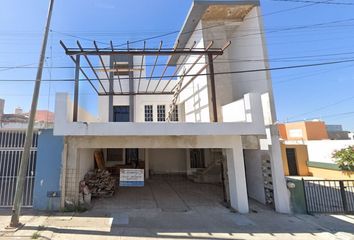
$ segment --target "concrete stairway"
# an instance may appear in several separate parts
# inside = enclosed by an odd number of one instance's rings
[[[206,167],[201,169],[197,169],[195,173],[189,177],[195,182],[201,183],[220,182],[221,178],[221,162],[223,161],[224,157],[221,149],[214,149],[216,150],[212,150],[212,157],[213,161]]]

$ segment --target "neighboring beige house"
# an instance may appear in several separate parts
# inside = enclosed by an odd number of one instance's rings
[[[287,176],[312,176],[317,178],[342,180],[345,179],[353,179],[354,175],[353,172],[343,171],[335,164],[335,161],[332,157],[333,152],[349,146],[354,146],[354,141],[349,139],[348,132],[342,130],[341,125],[327,125],[322,121],[314,120],[280,124],[278,126],[280,132],[282,156],[283,161],[284,173]]]

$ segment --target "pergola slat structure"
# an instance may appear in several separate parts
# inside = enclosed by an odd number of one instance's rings
[[[137,91],[139,92],[141,79],[143,70],[143,65],[145,56],[143,55],[142,54],[140,68],[139,78]],[[143,51],[145,50],[146,46],[146,41],[144,41]]]
[[[119,71],[116,72],[118,80],[121,93],[123,93],[123,90],[120,77],[119,72]],[[111,51],[114,52],[115,50],[114,51],[114,46],[112,41],[110,41]],[[114,94],[114,90],[112,90],[113,92]],[[112,80],[111,81],[112,83]]]
[[[84,76],[99,96],[122,96],[145,95],[174,95],[174,99],[178,98],[179,93],[204,70],[209,66],[209,74],[211,81],[211,102],[213,103],[214,117],[214,121],[217,121],[217,114],[216,110],[214,73],[213,60],[217,57],[223,54],[224,50],[230,45],[230,41],[222,48],[212,48],[213,43],[212,41],[204,48],[196,48],[196,41],[188,48],[179,48],[178,44],[173,48],[162,48],[162,40],[158,48],[146,48],[146,41],[143,48],[131,48],[127,41],[127,48],[115,48],[112,41],[110,41],[110,47],[100,48],[95,41],[93,42],[94,48],[85,48],[77,41],[77,48],[68,48],[61,40],[60,42],[66,53],[76,65],[75,72],[74,105],[74,121],[77,121],[78,95],[78,91],[79,71]],[[120,76],[120,71],[135,71],[136,69],[128,64],[128,69],[123,68],[117,64],[110,62],[111,67],[106,65],[102,56],[120,56],[141,56],[140,70],[139,77],[130,77],[126,80],[133,81],[138,79],[138,84],[137,89],[134,88],[127,91],[123,89]],[[175,55],[184,56],[179,64],[169,65],[167,60],[160,76],[154,76],[155,69],[158,64],[159,56],[172,56]],[[149,77],[144,77],[147,81],[146,89],[140,91],[144,62],[147,56],[155,56]],[[204,55],[208,61],[186,83],[182,85],[183,80],[188,73],[195,67]],[[90,78],[89,76],[80,65],[80,56],[83,56],[88,64],[95,78]],[[180,77],[178,74],[188,58],[188,56],[198,56],[184,73]],[[95,69],[91,61],[88,56],[96,56],[101,64],[103,69]],[[116,92],[113,88],[114,76],[117,76],[120,88],[120,92]],[[174,73],[170,76],[164,76],[169,67],[175,67]],[[173,86],[172,90],[168,87],[174,78],[179,78],[179,81]],[[149,90],[150,83],[154,80],[159,80],[153,88]],[[98,90],[93,81],[98,81],[103,91]],[[96,72],[103,70],[107,78],[105,79]],[[109,91],[106,90],[103,81],[109,81]],[[179,91],[175,90],[179,84]],[[160,85],[162,90],[157,91]],[[165,81],[164,85],[161,85]]]
[[[166,64],[164,68],[157,84],[154,90],[154,94],[156,92],[158,87],[164,76],[169,66],[169,65]],[[175,50],[178,46],[179,44],[179,41],[177,41],[177,43],[175,47],[174,48]],[[196,44],[195,40],[194,42],[194,46]]]
[[[171,77],[168,81],[166,85],[165,86],[162,91],[163,91],[167,88],[169,84],[177,74],[181,68],[182,66],[183,65],[179,65],[175,70]],[[196,41],[195,40],[190,48],[190,50],[191,52],[196,44]],[[185,55],[182,61],[183,62],[185,62],[187,59],[189,55]]]
[[[151,71],[150,77],[148,81],[147,88],[146,86],[146,91],[144,92],[148,92],[148,89],[153,76],[154,71],[156,67],[157,62],[159,57],[159,55],[156,55],[152,70]],[[160,42],[159,51],[161,51],[163,43],[162,41]],[[167,64],[166,66],[168,66]]]
[[[91,62],[87,55],[83,54],[83,55],[90,67],[92,71],[98,80],[102,88],[107,95],[107,92],[102,83],[99,76],[98,75]],[[79,41],[77,41],[77,44],[80,50],[83,51],[84,51]],[[76,55],[78,55],[77,53]],[[100,56],[99,54],[98,56]]]

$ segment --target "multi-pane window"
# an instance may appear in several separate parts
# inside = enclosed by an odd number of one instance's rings
[[[157,105],[157,121],[165,121],[165,105]]]
[[[153,120],[153,105],[145,105],[145,122],[152,122]]]
[[[178,106],[176,105],[173,110],[171,116],[171,121],[178,121],[179,120],[178,117]]]

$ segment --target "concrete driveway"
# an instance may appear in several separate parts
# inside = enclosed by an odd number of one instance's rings
[[[261,205],[251,201],[251,210],[249,214],[238,214],[220,204],[222,193],[220,186],[209,184],[199,184],[193,183],[183,178],[179,179],[154,178],[147,182],[145,188],[129,188],[119,189],[114,198],[95,200],[92,210],[82,213],[60,213],[49,215],[36,212],[28,212],[20,219],[25,225],[17,231],[2,230],[0,239],[30,239],[34,237],[45,239],[178,239],[324,239],[354,239],[354,216],[335,215],[320,215],[316,216],[302,215],[289,215],[279,214]],[[0,216],[1,228],[3,229],[9,221],[8,211]]]

